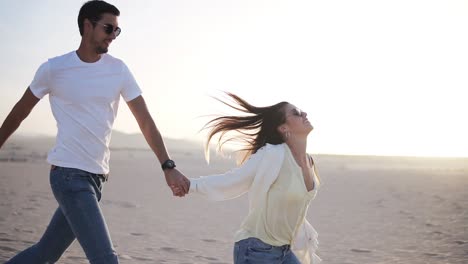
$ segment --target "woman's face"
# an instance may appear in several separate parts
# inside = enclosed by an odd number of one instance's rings
[[[287,104],[284,109],[285,117],[285,123],[280,127],[280,131],[284,134],[288,130],[291,136],[296,135],[303,135],[307,136],[313,129],[313,126],[307,118],[307,113],[301,110],[295,106],[291,104]]]

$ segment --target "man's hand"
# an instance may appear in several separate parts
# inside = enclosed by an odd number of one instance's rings
[[[164,172],[167,184],[171,189],[173,193],[174,196],[184,197],[188,192],[190,187],[190,181],[180,172],[176,169],[166,169]]]

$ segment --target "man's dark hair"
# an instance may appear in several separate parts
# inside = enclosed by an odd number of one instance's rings
[[[120,11],[113,5],[101,0],[92,0],[83,4],[79,12],[78,19],[78,24],[81,37],[83,33],[84,20],[87,19],[91,21],[95,26],[95,21],[99,21],[104,13],[109,13],[116,16],[120,16]]]

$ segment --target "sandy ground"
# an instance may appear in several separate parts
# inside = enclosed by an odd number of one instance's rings
[[[308,218],[319,233],[319,252],[324,264],[403,263],[415,264],[432,263],[468,264],[468,159],[447,159],[333,156],[317,155],[316,160],[323,183],[318,195],[309,208]],[[232,237],[247,212],[247,196],[225,202],[211,202],[194,195],[183,198],[172,197],[154,156],[150,151],[136,148],[124,148],[114,144],[111,160],[111,178],[104,188],[102,207],[121,263],[232,263]],[[19,251],[31,245],[41,237],[57,204],[50,191],[44,147],[48,147],[52,141],[43,140],[33,143],[23,139],[9,141],[0,152],[0,262],[3,263]],[[192,177],[225,171],[234,166],[234,161],[215,157],[209,166],[204,162],[201,145],[195,146],[173,141],[169,148],[180,169],[188,176]],[[62,257],[59,263],[88,263],[79,245],[76,241]]]

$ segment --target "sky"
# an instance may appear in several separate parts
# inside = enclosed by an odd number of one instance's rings
[[[120,8],[119,25],[123,32],[111,45],[108,53],[123,60],[129,67],[143,91],[144,98],[163,136],[182,139],[203,140],[205,133],[199,131],[211,114],[231,113],[210,96],[221,96],[223,91],[233,92],[255,105],[264,106],[287,100],[306,112],[315,129],[308,138],[308,150],[313,153],[334,154],[468,157],[468,105],[464,92],[468,87],[468,0],[394,0],[390,1],[368,0],[317,1],[307,0],[173,0],[169,1],[118,0],[109,2]],[[80,38],[76,18],[83,1],[42,0],[0,0],[0,88],[2,92],[0,119],[4,120],[30,83],[39,65],[48,59],[78,49]],[[15,133],[55,135],[56,127],[46,96]],[[125,133],[139,133],[138,126],[122,99],[114,128]]]

